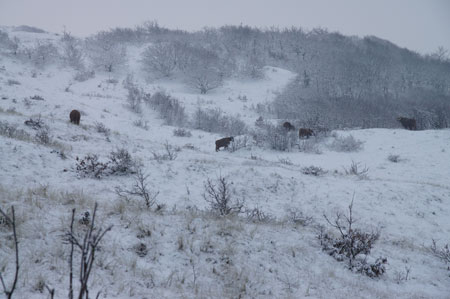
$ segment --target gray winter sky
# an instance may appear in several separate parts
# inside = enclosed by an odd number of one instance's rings
[[[283,27],[300,26],[306,29],[317,27],[326,28],[331,31],[338,31],[346,35],[356,35],[360,36],[373,35],[392,41],[398,45],[422,53],[429,53],[442,46],[450,50],[450,0],[282,0],[0,0],[0,25],[32,25],[53,32],[61,32],[64,26],[73,34],[83,36],[114,27],[132,27],[148,20],[156,20],[161,26],[192,31],[201,29],[205,26],[216,27],[227,24],[267,27],[274,26]]]

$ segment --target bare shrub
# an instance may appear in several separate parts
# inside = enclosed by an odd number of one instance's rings
[[[45,100],[42,96],[36,95],[32,96],[29,98],[32,100],[43,101]]]
[[[284,128],[280,127],[272,126],[266,126],[266,134],[265,138],[269,145],[271,149],[279,151],[290,151],[297,140],[297,135],[293,132],[287,132]]]
[[[141,61],[145,70],[150,72],[155,73],[163,77],[170,77],[176,68],[177,64],[177,49],[173,43],[167,42],[162,42],[158,41],[152,45],[147,48],[142,54],[142,59]]]
[[[66,233],[64,237],[64,242],[71,245],[71,248],[69,260],[69,298],[73,299],[73,267],[74,247],[79,249],[80,255],[79,276],[80,286],[78,298],[88,298],[89,291],[88,286],[90,275],[92,271],[95,259],[95,254],[99,247],[99,244],[107,232],[111,230],[113,226],[112,225],[103,230],[95,227],[95,219],[98,205],[96,202],[94,208],[92,215],[92,220],[89,227],[84,233],[84,237],[80,237],[78,233],[74,232],[73,227],[75,213],[75,209],[72,210],[72,215],[70,229]],[[100,291],[97,295],[97,299],[100,295]]]
[[[332,143],[329,146],[330,149],[339,152],[353,152],[360,151],[363,147],[363,142],[353,137],[353,135],[351,135],[344,137],[336,136]]]
[[[165,120],[166,124],[171,125],[175,125],[182,126],[186,123],[188,118],[185,112],[185,109],[179,100],[175,98],[163,91],[159,91],[150,96],[147,94],[144,100],[149,105],[155,110],[159,113],[160,117]]]
[[[30,118],[30,119],[25,121],[24,124],[30,127],[35,130],[42,129],[40,128],[44,127],[44,123],[41,119],[41,115],[39,114],[40,115],[36,118]]]
[[[179,137],[191,137],[192,135],[192,133],[190,131],[183,128],[178,128],[173,130],[173,135]]]
[[[98,161],[98,155],[94,154],[88,154],[82,159],[76,156],[76,171],[80,177],[88,177],[95,178],[99,179],[106,175],[107,175],[108,163]]]
[[[401,160],[399,155],[390,154],[387,159],[391,162],[396,163],[400,162],[400,160]]]
[[[208,178],[204,185],[205,191],[203,195],[205,201],[209,203],[213,212],[217,213],[221,216],[224,216],[232,214],[237,214],[241,212],[244,205],[243,201],[236,200],[232,200],[231,189],[231,183],[229,183],[225,177],[220,176],[217,180],[217,183],[215,183],[210,179]]]
[[[10,289],[7,288],[2,273],[5,269],[0,269],[0,281],[3,287],[3,291],[8,299],[11,299],[17,285],[20,266],[19,257],[19,249],[18,244],[19,244],[16,231],[16,223],[14,206],[11,207],[11,218],[0,208],[0,216],[5,219],[5,223],[10,225],[12,229],[13,238],[14,242],[15,254],[15,264],[14,279],[12,285]]]
[[[99,122],[95,122],[94,125],[97,132],[106,135],[104,136],[109,136],[111,130],[104,125],[103,123]]]
[[[219,109],[203,109],[198,107],[193,116],[192,125],[195,129],[199,129],[208,132],[220,133],[225,135],[234,136],[242,135],[246,133],[248,129],[245,123],[237,117],[226,115]]]
[[[127,91],[128,92],[127,96],[127,100],[128,106],[131,110],[132,111],[139,114],[142,112],[141,106],[142,100],[143,102],[144,91],[140,88],[138,86],[134,81],[134,79],[133,75],[129,74],[123,82],[123,86]]]
[[[348,208],[350,212],[346,215],[338,212],[333,220],[330,220],[325,214],[324,217],[328,224],[338,230],[338,237],[335,237],[321,231],[319,238],[323,250],[339,261],[347,261],[349,269],[365,274],[370,277],[377,277],[381,275],[385,272],[385,268],[386,258],[377,258],[373,263],[368,262],[368,257],[374,244],[379,239],[379,231],[373,231],[368,233],[354,227],[355,221],[353,214],[353,198]],[[360,255],[365,256],[360,259]]]
[[[51,144],[52,141],[51,136],[50,136],[48,127],[41,127],[37,132],[35,136],[36,142],[44,145],[48,145]]]
[[[230,143],[228,147],[226,149],[230,152],[235,152],[241,149],[249,147],[251,145],[250,140],[250,138],[246,135],[242,135],[244,136],[238,136],[233,138],[234,141]]]
[[[302,211],[296,208],[293,208],[288,210],[287,220],[292,223],[298,225],[305,226],[310,225],[314,221],[313,217],[306,214]]]
[[[293,162],[287,157],[283,158],[278,158],[278,162],[285,165],[293,165]]]
[[[135,173],[137,165],[130,154],[126,149],[122,148],[110,152],[108,165],[109,171],[112,174],[121,175],[125,175]]]
[[[306,175],[319,176],[323,175],[327,173],[328,172],[324,170],[320,167],[314,166],[311,166],[307,167],[303,167],[301,170],[302,173]]]
[[[140,119],[134,121],[133,124],[135,126],[141,128],[145,130],[148,130],[149,128],[148,121],[143,120],[145,119],[140,118]]]
[[[17,129],[17,126],[9,124],[8,122],[4,122],[0,121],[0,135],[10,138],[11,138],[24,141],[31,141],[32,139],[31,135],[24,130],[20,129]]]
[[[20,85],[22,84],[18,81],[13,79],[8,79],[7,81],[7,85],[11,86],[14,85]]]
[[[309,153],[321,154],[322,153],[319,147],[318,142],[319,144],[319,139],[315,137],[304,140],[299,140],[298,144],[298,148],[300,152]]]
[[[347,168],[344,167],[344,171],[346,175],[355,175],[362,179],[367,177],[369,169],[367,166],[362,167],[360,162],[354,162],[353,159],[351,165]]]
[[[176,159],[178,155],[177,152],[179,152],[181,149],[177,147],[175,147],[169,144],[167,140],[164,144],[164,146],[165,152],[161,154],[162,153],[152,152],[154,159],[160,162],[164,160],[169,160],[171,161]]]
[[[254,207],[256,208],[250,209],[245,211],[246,216],[248,221],[254,222],[258,222],[267,223],[274,220],[275,219],[271,214],[263,212],[259,207]]]
[[[74,80],[79,82],[83,82],[93,78],[95,77],[95,71],[93,70],[84,70],[77,72],[74,77]]]
[[[123,189],[117,186],[115,189],[116,194],[120,197],[128,201],[132,198],[138,198],[143,199],[147,208],[151,208],[156,202],[156,198],[160,192],[154,192],[149,189],[147,180],[148,180],[149,175],[145,174],[141,168],[139,167],[136,172],[134,176],[135,181],[134,182],[130,189]]]
[[[437,244],[435,240],[432,240],[432,245],[430,246],[430,250],[432,254],[440,259],[447,264],[450,264],[450,253],[449,244],[447,244],[440,248]]]

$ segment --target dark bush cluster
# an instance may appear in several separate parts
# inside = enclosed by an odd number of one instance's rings
[[[131,156],[126,149],[119,149],[110,153],[108,161],[104,162],[99,161],[98,155],[94,154],[89,154],[82,158],[76,157],[76,172],[82,177],[88,177],[95,178],[99,179],[105,176],[112,175],[123,175],[132,174],[136,172],[137,163],[135,161]]]
[[[302,173],[306,175],[319,176],[323,175],[327,173],[328,172],[324,170],[320,167],[314,166],[310,166],[308,167],[303,167],[301,171],[302,171]]]

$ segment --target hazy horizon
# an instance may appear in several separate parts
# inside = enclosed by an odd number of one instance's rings
[[[52,0],[33,1],[29,0],[0,0],[0,25],[7,26],[27,25],[38,27],[51,32],[61,32],[65,29],[78,36],[86,36],[100,31],[118,27],[132,28],[146,21],[157,21],[162,27],[192,31],[200,30],[205,27],[219,27],[225,25],[247,25],[252,27],[267,28],[273,26],[281,28],[298,27],[308,30],[319,27],[324,28],[332,32],[337,31],[345,35],[354,35],[362,37],[372,35],[388,40],[402,47],[424,54],[433,52],[440,46],[450,50],[450,1],[440,0],[427,1],[410,0],[366,2],[355,0],[336,1],[322,0],[312,2],[289,0],[280,1],[256,0],[240,1],[236,0],[222,1],[195,0],[191,1],[167,0],[133,0],[126,3],[119,0],[99,0],[92,3],[86,0],[71,2]]]

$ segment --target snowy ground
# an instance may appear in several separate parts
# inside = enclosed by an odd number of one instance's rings
[[[67,257],[70,247],[62,242],[61,235],[69,228],[71,208],[77,208],[77,217],[99,203],[99,222],[104,227],[113,223],[113,230],[106,235],[91,280],[91,294],[101,291],[101,298],[271,298],[450,298],[450,274],[445,264],[428,251],[433,238],[441,245],[450,242],[450,131],[408,131],[401,129],[378,129],[339,131],[338,136],[352,135],[365,143],[359,152],[334,152],[327,145],[334,137],[325,138],[319,145],[320,154],[297,152],[277,152],[252,146],[233,152],[214,152],[214,140],[224,136],[192,130],[192,137],[173,137],[174,127],[166,126],[154,111],[146,107],[140,116],[126,108],[126,93],[121,83],[127,72],[116,74],[118,84],[108,83],[108,74],[96,74],[95,78],[81,83],[73,80],[73,71],[57,67],[40,70],[7,57],[0,57],[0,121],[16,126],[34,136],[35,132],[23,122],[38,115],[49,128],[53,143],[45,146],[27,138],[11,138],[0,135],[0,206],[5,209],[13,204],[16,208],[22,268],[16,298],[44,298],[39,289],[43,281],[56,289],[56,298],[65,296],[68,290]],[[250,106],[270,101],[295,75],[285,70],[266,67],[266,78],[256,81],[229,80],[220,88],[206,95],[199,95],[177,80],[147,80],[141,75],[136,62],[130,59],[128,72],[134,72],[149,93],[162,88],[184,103],[189,114],[197,107],[216,107],[253,125],[258,116]],[[338,211],[345,212],[353,197],[358,226],[365,229],[381,229],[381,236],[371,253],[373,257],[383,256],[388,259],[387,272],[380,278],[373,279],[352,272],[321,250],[317,226],[326,224],[323,213],[331,217]],[[133,176],[111,176],[100,179],[80,178],[75,171],[76,159],[93,152],[105,160],[110,152],[124,147],[143,164],[153,191],[159,191],[157,202],[166,206],[160,211],[148,210],[142,201],[126,201],[115,194],[114,187],[128,188],[133,182]],[[203,197],[205,180],[224,176],[232,183],[233,197],[244,200],[247,208],[258,208],[272,217],[271,221],[253,223],[243,216],[223,218],[212,215]],[[13,247],[3,240],[0,244],[0,269],[5,268],[6,282],[11,282],[13,273]],[[155,161],[153,153],[163,153],[165,141],[181,149],[174,161]],[[369,169],[366,178],[344,174],[353,161]],[[293,209],[313,218],[306,226],[293,223],[288,216]],[[314,165],[328,172],[318,177],[303,174],[301,168]],[[72,108],[82,111],[81,126],[70,124],[68,116]],[[112,131],[109,137],[96,131],[97,121]],[[141,258],[134,249],[142,243],[149,251]],[[148,130],[137,127],[132,123],[140,119],[148,122]],[[397,164],[388,160],[388,155],[399,155]],[[8,234],[7,228],[0,226],[1,239]],[[43,101],[28,99],[35,95],[42,96]],[[408,280],[403,279],[406,269],[410,269]],[[57,153],[62,151],[68,158],[62,159]],[[8,84],[8,80],[16,80],[21,84]]]

